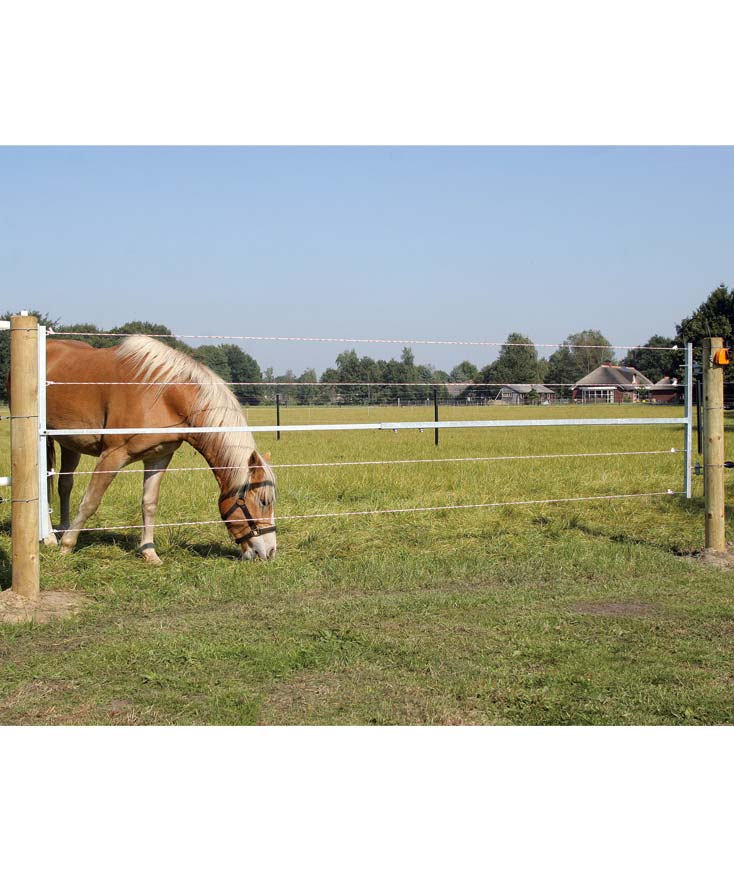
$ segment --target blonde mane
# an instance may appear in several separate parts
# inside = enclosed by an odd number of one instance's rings
[[[247,422],[239,402],[223,380],[210,369],[182,352],[170,347],[155,339],[144,336],[132,336],[125,339],[116,350],[120,359],[132,366],[135,380],[157,382],[184,382],[197,385],[195,405],[189,410],[188,423],[192,426],[241,426]],[[235,432],[231,433],[200,433],[201,446],[209,457],[216,457],[216,465],[237,467],[225,472],[229,485],[233,487],[242,485],[247,481],[249,474],[248,462],[252,453],[257,448],[251,432]],[[268,477],[272,476],[271,470],[266,468]]]

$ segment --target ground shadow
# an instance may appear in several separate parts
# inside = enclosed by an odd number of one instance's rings
[[[592,526],[580,520],[576,520],[571,523],[571,528],[576,529],[585,534],[619,543],[648,546],[677,556],[686,557],[700,554],[703,546],[691,549],[681,548],[651,540],[642,535],[634,535],[627,532],[615,532]],[[703,542],[703,532],[705,512],[705,503],[702,496],[694,496],[690,499],[678,498],[678,506],[692,522],[699,522],[701,526],[701,538]],[[734,505],[726,505],[725,510],[725,522],[729,528],[734,524]]]
[[[692,517],[700,518],[702,523],[705,516],[705,501],[703,496],[693,496],[689,499],[680,499],[681,508]],[[728,523],[734,522],[734,504],[727,504],[725,507],[725,522]]]
[[[11,587],[12,577],[10,551],[0,545],[0,590],[5,590]],[[11,526],[10,519],[6,519],[0,522],[0,533],[10,534]]]
[[[617,543],[650,547],[679,557],[690,556],[694,555],[697,551],[664,544],[644,537],[632,535],[624,532],[610,532],[602,528],[596,528],[580,521],[573,523],[571,528],[589,536]]]
[[[75,552],[82,552],[88,548],[98,546],[114,546],[128,552],[134,553],[139,550],[139,535],[111,532],[101,530],[97,532],[82,533],[77,544],[74,549]],[[239,559],[240,553],[231,546],[216,543],[200,544],[176,544],[164,547],[160,544],[157,549],[158,555],[180,551],[202,558],[220,558]]]
[[[232,545],[228,546],[215,543],[210,543],[206,544],[189,544],[182,547],[186,552],[201,558],[226,558],[236,560],[241,559],[241,552],[234,549]]]
[[[0,545],[0,590],[5,590],[11,587],[12,581],[10,553]]]
[[[97,532],[92,532],[82,533],[74,549],[75,552],[80,552],[90,547],[102,545],[111,546],[115,546],[127,551],[136,551],[139,545],[139,536],[132,534],[126,534],[101,531]]]
[[[125,534],[100,530],[99,532],[87,532],[81,534],[73,551],[78,552],[97,545],[117,546],[125,550],[133,551],[137,549],[139,544],[139,537],[133,534]],[[0,522],[0,533],[11,534],[11,523],[9,519]],[[0,560],[2,560],[3,551],[0,547]],[[2,577],[2,568],[0,563],[0,580]],[[60,533],[56,532],[57,538],[60,538]],[[5,555],[9,564],[9,555]]]

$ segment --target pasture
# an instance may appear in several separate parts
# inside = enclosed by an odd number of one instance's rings
[[[135,554],[137,531],[84,532],[73,555],[42,551],[41,589],[75,589],[89,597],[83,613],[60,623],[0,627],[0,724],[714,724],[734,721],[732,573],[703,565],[691,556],[704,545],[700,479],[694,477],[694,500],[674,496],[373,516],[282,521],[278,531],[278,557],[269,563],[242,563],[222,524],[160,529],[155,538],[164,566],[151,569]],[[258,448],[271,451],[279,483],[277,515],[303,514],[681,490],[683,454],[277,469],[281,464],[683,449],[683,427],[562,427],[442,431],[437,450],[432,431],[295,433],[257,435]],[[216,520],[216,483],[207,469],[166,474],[157,521]],[[682,409],[626,406],[473,409],[441,408],[441,418],[682,415]],[[312,408],[284,408],[282,423],[428,419],[433,408]],[[141,474],[120,474],[92,522],[99,526],[140,524]],[[10,585],[9,503],[0,504],[0,579]],[[173,466],[205,466],[187,445],[175,456]],[[0,422],[2,470],[9,466],[9,422]],[[274,423],[273,408],[258,407],[248,413],[251,424]],[[78,477],[71,504],[77,506],[86,478]]]

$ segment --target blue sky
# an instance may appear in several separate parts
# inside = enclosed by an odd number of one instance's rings
[[[135,318],[167,323],[176,332],[503,340],[510,331],[524,332],[537,342],[557,342],[582,328],[600,329],[614,344],[636,344],[654,333],[673,334],[674,324],[692,311],[719,282],[733,282],[734,148],[476,148],[4,148],[0,149],[0,309],[38,308],[69,322],[90,321],[106,327]],[[343,347],[336,345],[253,343],[245,347],[265,367],[323,370]],[[481,365],[495,356],[485,349],[418,347],[416,358],[447,369],[466,357]],[[356,346],[359,353],[379,357],[399,354],[399,346]]]

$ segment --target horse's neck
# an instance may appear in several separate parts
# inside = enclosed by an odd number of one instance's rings
[[[222,456],[221,440],[206,439],[206,434],[200,433],[191,433],[184,437],[192,446],[206,461],[210,467],[222,493],[228,492],[244,483],[248,476],[248,469],[245,460],[234,468],[227,458]]]
[[[202,455],[209,465],[223,492],[239,486],[246,481],[249,473],[248,462],[254,448],[254,443],[251,436],[234,433],[219,434],[203,433],[189,433],[184,438]],[[193,427],[246,425],[246,420],[242,412],[228,407],[216,397],[204,397],[198,395],[186,395],[185,408],[179,409],[187,418],[187,425]],[[212,413],[209,408],[217,409],[216,413]]]

